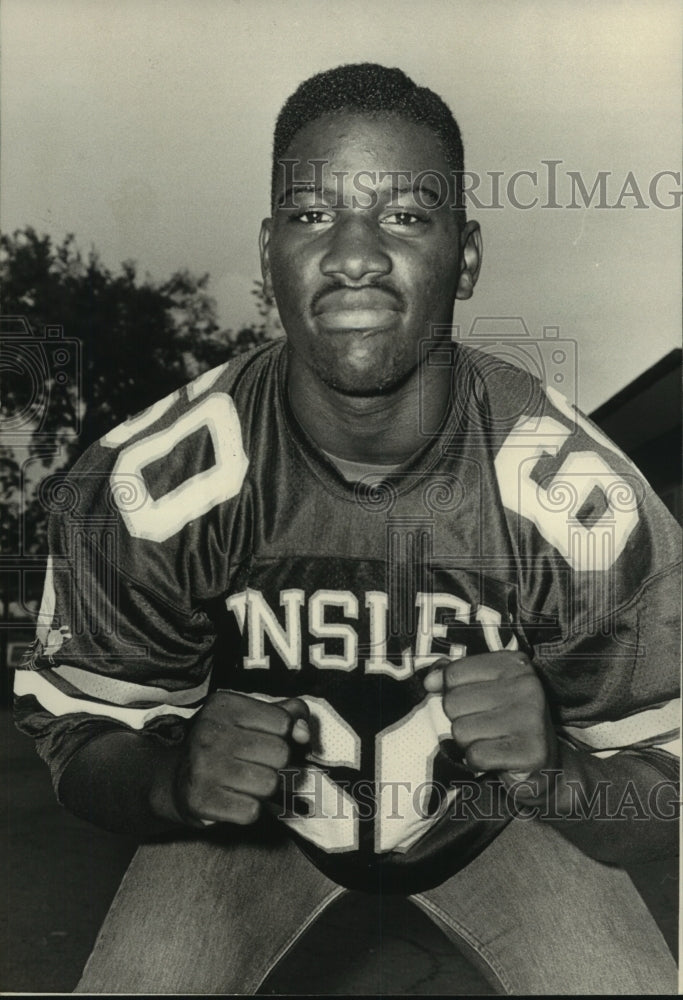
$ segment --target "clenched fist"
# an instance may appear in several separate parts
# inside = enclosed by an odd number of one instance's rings
[[[441,659],[423,680],[427,692],[442,692],[444,712],[450,721],[453,738],[462,752],[469,767],[476,772],[497,771],[507,785],[530,776],[541,769],[554,767],[556,759],[556,739],[543,689],[529,658],[522,652],[501,651],[467,657],[453,661]]]
[[[309,711],[305,702],[295,698],[276,703],[263,702],[247,695],[218,691],[210,696],[197,716],[175,759],[173,769],[158,783],[153,795],[153,803],[159,815],[185,825],[198,826],[224,822],[246,825],[255,822],[260,814],[262,803],[274,796],[279,786],[279,770],[288,766],[293,744],[306,744],[310,738],[308,726]]]

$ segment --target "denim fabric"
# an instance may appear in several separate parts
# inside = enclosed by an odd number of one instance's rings
[[[467,868],[438,887],[413,898],[459,948],[464,951],[498,992],[514,995],[583,995],[677,994],[677,971],[673,958],[648,909],[624,870],[592,860],[555,830],[537,821],[516,820]]]
[[[345,890],[325,878],[286,838],[265,842],[240,830],[227,837],[144,845],[138,850],[112,905],[76,992],[251,994],[311,924]],[[622,870],[589,859],[554,830],[535,821],[514,820],[473,863],[438,887],[411,897],[482,971],[498,992],[515,995],[598,994],[676,994],[676,967],[660,932],[627,875]]]

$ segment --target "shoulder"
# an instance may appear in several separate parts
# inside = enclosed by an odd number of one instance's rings
[[[132,579],[174,602],[193,587],[205,590],[218,566],[222,570],[228,553],[217,555],[213,568],[206,559],[206,539],[224,539],[233,559],[239,556],[231,539],[231,526],[241,506],[250,463],[250,424],[259,424],[254,418],[277,378],[280,343],[259,348],[208,372],[123,423],[92,445],[53,490],[50,524],[50,550],[76,558],[85,545],[92,556],[114,565]]]
[[[585,469],[594,467],[588,454],[598,454],[611,467],[642,479],[632,462],[588,417],[555,386],[545,382],[531,366],[524,368],[507,360],[501,355],[460,346],[461,378],[466,382],[471,409],[477,413],[477,424],[503,463],[508,457],[527,460],[531,454],[557,456],[561,451],[563,460],[572,452],[580,452]]]
[[[276,342],[267,344],[203,373],[195,379],[114,428],[97,443],[94,448],[114,450],[130,445],[157,432],[162,431],[187,415],[203,408],[207,410],[206,399],[225,398],[235,400],[238,396],[247,394],[252,383],[266,372],[273,375],[282,345]]]
[[[198,509],[207,502],[214,504],[220,492],[226,497],[239,491],[249,460],[244,447],[253,410],[252,399],[256,384],[262,391],[264,378],[274,384],[281,344],[273,342],[208,371],[114,428],[86,450],[69,473],[65,486],[73,506],[84,515],[110,506],[119,511],[134,535],[162,540],[173,527],[172,514],[182,501],[184,493],[201,485],[201,493],[193,495]],[[223,484],[217,493],[218,470]]]
[[[457,344],[457,391],[461,400],[466,400],[470,417],[476,415],[476,422],[492,441],[502,441],[506,435],[520,420],[543,410],[546,400],[543,381],[539,376],[536,366],[528,365],[522,368],[521,363],[511,363],[509,350],[498,350],[502,345],[496,345],[496,350],[487,351],[464,344]]]
[[[462,371],[467,383],[469,405],[479,432],[493,460],[500,501],[513,520],[512,528],[521,548],[537,550],[544,545],[575,570],[604,570],[619,561],[622,567],[635,566],[641,579],[679,560],[679,534],[675,522],[632,461],[587,417],[552,385],[546,385],[535,375],[496,356],[462,346]]]

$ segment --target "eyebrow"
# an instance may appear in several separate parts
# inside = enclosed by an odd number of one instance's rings
[[[282,207],[283,203],[289,201],[295,194],[304,193],[310,193],[332,196],[336,196],[338,192],[329,188],[325,188],[321,189],[311,182],[302,182],[295,182],[286,188],[283,194],[279,196],[276,202],[276,207]]]
[[[336,201],[340,193],[338,188],[325,187],[321,188],[312,182],[301,181],[292,183],[277,199],[276,204],[277,209],[289,202],[291,207],[297,207],[290,204],[294,194],[311,193],[322,198],[327,198],[331,201]],[[404,195],[412,195],[417,191],[432,199],[435,205],[439,205],[440,195],[434,189],[421,182],[417,187],[405,184],[391,187],[391,201]],[[365,192],[356,189],[355,194],[361,195]]]

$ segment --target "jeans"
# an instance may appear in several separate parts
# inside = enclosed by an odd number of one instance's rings
[[[76,992],[253,994],[273,968],[321,913],[346,890],[327,879],[284,837],[273,844],[237,828],[226,835],[146,845],[139,849],[121,884]],[[516,819],[466,868],[437,887],[410,897],[481,970],[497,993],[517,995],[596,994],[676,994],[676,967],[664,939],[625,871],[588,858],[553,829],[537,821]]]

